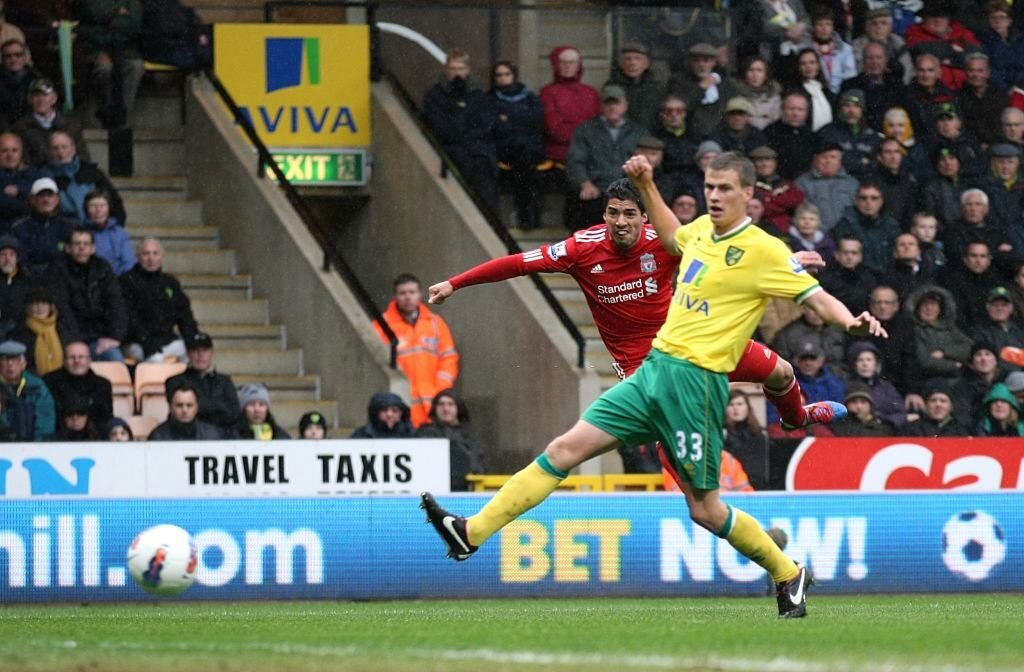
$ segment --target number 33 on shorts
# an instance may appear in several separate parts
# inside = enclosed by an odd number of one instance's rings
[[[703,445],[704,443],[702,435],[696,432],[689,433],[689,443],[687,440],[687,433],[679,429],[676,433],[677,446],[676,444],[676,453],[677,457],[681,463],[688,460],[694,463],[698,463],[703,459],[704,455]]]

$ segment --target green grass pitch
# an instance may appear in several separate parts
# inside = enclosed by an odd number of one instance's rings
[[[880,671],[996,672],[1024,669],[1024,595],[921,595],[814,597],[809,602],[810,617],[801,621],[777,621],[773,598],[635,599],[573,599],[373,602],[157,603],[94,605],[11,606],[0,609],[0,670],[165,672],[170,671],[402,671],[623,670]]]

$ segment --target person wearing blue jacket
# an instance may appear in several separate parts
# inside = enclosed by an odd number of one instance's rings
[[[96,255],[109,263],[116,275],[120,276],[132,269],[136,265],[137,260],[128,234],[115,217],[111,216],[110,194],[101,190],[92,190],[85,197],[85,211],[86,215],[85,228],[93,230],[96,247]]]

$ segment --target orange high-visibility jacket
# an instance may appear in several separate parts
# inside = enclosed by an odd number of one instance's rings
[[[720,476],[719,482],[721,491],[732,492],[752,492],[755,490],[750,483],[749,478],[739,460],[729,452],[723,449],[721,453]],[[664,490],[679,492],[679,487],[671,473],[663,467],[662,471]]]
[[[449,327],[440,316],[435,314],[425,305],[420,305],[418,318],[413,325],[404,319],[392,299],[382,316],[398,338],[397,363],[410,382],[410,398],[411,420],[414,426],[418,427],[427,421],[434,396],[441,390],[453,387],[457,378],[459,358]],[[386,344],[387,338],[375,321],[373,327]]]

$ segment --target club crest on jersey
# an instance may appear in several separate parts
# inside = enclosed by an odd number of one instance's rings
[[[745,253],[745,250],[733,246],[729,246],[725,255],[725,261],[727,266],[734,266],[739,262]]]
[[[548,247],[548,254],[552,261],[556,261],[561,257],[566,256],[567,253],[565,241],[561,241]]]
[[[657,267],[654,254],[646,253],[640,256],[640,267],[642,273],[652,273],[656,271]]]

